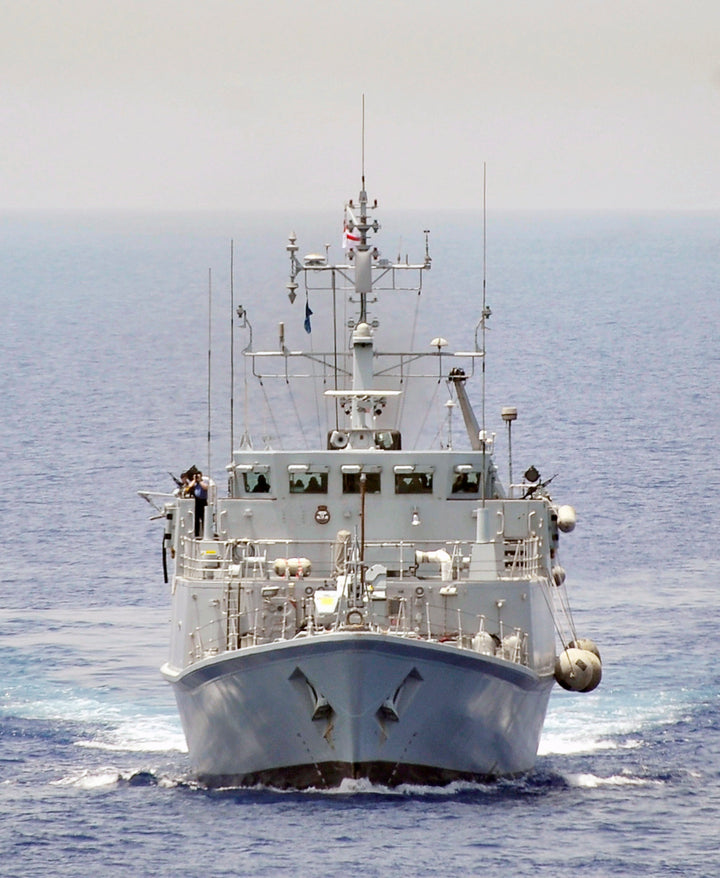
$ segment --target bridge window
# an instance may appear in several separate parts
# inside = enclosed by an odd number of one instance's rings
[[[347,464],[341,466],[342,478],[342,489],[344,494],[357,494],[361,493],[361,475],[365,475],[365,492],[375,494],[381,492],[380,469],[378,466],[366,467],[360,464]]]
[[[261,494],[270,492],[270,483],[268,473],[264,472],[257,472],[251,471],[242,473],[245,493]]]
[[[328,491],[328,475],[327,471],[318,471],[309,469],[305,471],[295,472],[289,471],[289,490],[291,494],[326,494]]]
[[[459,468],[456,468],[451,490],[453,494],[477,494],[480,488],[480,472],[471,470],[464,470],[458,471]]]
[[[410,467],[406,467],[399,466],[395,468],[395,494],[430,494],[433,490],[433,471],[418,471],[413,468],[410,472],[404,471]]]
[[[361,493],[361,483],[360,481],[361,473],[343,473],[342,477],[343,483],[343,494],[357,494]],[[381,492],[380,472],[366,472],[365,492],[375,494]]]

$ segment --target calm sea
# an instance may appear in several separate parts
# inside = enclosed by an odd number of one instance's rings
[[[579,526],[561,544],[578,629],[598,642],[604,659],[604,683],[590,695],[553,694],[536,770],[524,780],[485,785],[389,790],[360,784],[329,793],[280,793],[270,790],[210,792],[193,784],[171,693],[157,671],[165,655],[169,600],[161,569],[161,529],[137,489],[171,490],[170,475],[196,462],[222,482],[229,449],[229,240],[235,240],[234,300],[248,308],[256,347],[275,347],[278,321],[285,321],[289,348],[302,345],[304,302],[287,303],[286,235],[294,227],[304,253],[340,243],[338,216],[254,215],[17,215],[0,217],[0,456],[5,486],[0,595],[0,872],[9,878],[41,876],[368,875],[714,876],[720,874],[720,666],[717,659],[720,545],[717,438],[720,431],[720,218],[716,215],[491,215],[488,230],[487,426],[498,433],[499,469],[507,471],[501,406],[519,408],[512,439],[513,465],[519,473],[533,463],[552,483],[554,499],[576,506]],[[473,346],[482,290],[482,230],[478,214],[393,215],[387,210],[385,248],[422,259],[422,229],[430,227],[433,264],[420,300],[400,294],[389,303],[393,326],[413,326],[420,340],[442,333],[456,350]],[[285,446],[310,441],[314,415],[301,399],[285,403],[269,389],[274,415],[251,424],[257,442],[281,429]],[[236,368],[236,437],[243,428],[245,374]],[[422,410],[417,418],[432,440],[442,423]],[[207,446],[208,360],[211,366],[212,442]],[[208,300],[212,301],[212,356],[208,358]],[[327,304],[318,295],[309,303],[318,316]]]

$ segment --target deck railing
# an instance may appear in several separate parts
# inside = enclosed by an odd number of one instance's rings
[[[272,580],[310,576],[314,579],[331,579],[354,564],[359,564],[358,549],[350,544],[339,546],[337,541],[270,540],[240,541],[208,541],[185,539],[177,559],[176,574],[191,579],[233,579]],[[386,568],[389,576],[398,581],[419,575],[422,579],[440,579],[440,565],[429,563],[417,565],[416,552],[427,554],[443,550],[451,557],[451,579],[467,580],[473,543],[469,541],[435,542],[427,541],[368,541],[364,547],[363,567],[368,568],[378,564]],[[501,544],[501,561],[497,564],[496,577],[501,580],[532,578],[542,575],[545,563],[539,538],[533,536],[522,540],[504,540]],[[276,563],[290,559],[309,559],[309,571],[301,564],[293,574],[292,565],[278,568]]]
[[[340,609],[331,622],[318,620],[312,596],[304,594],[298,598],[287,594],[276,594],[271,598],[272,608],[267,607],[268,595],[258,594],[257,589],[241,586],[227,586],[220,614],[215,619],[193,629],[190,635],[190,649],[188,658],[190,663],[226,652],[267,643],[286,641],[341,630],[364,630],[376,633],[389,633],[410,639],[442,643],[499,657],[523,665],[528,665],[528,634],[519,628],[500,626],[499,634],[490,635],[485,628],[485,618],[458,608],[448,609],[441,599],[420,600],[405,597],[391,598],[386,601],[386,612],[379,613],[370,600],[364,613],[359,611],[356,622],[349,622],[347,608]]]
[[[391,561],[384,584],[375,589],[367,585],[360,613],[346,594],[341,596],[331,614],[318,613],[315,592],[336,595],[335,581],[342,573],[371,576],[367,562],[361,565],[350,543],[340,552],[336,541],[202,541],[187,539],[178,562],[178,574],[190,580],[222,586],[222,600],[217,599],[217,612],[212,620],[198,626],[190,633],[189,663],[226,651],[353,627],[416,639],[454,644],[460,649],[472,649],[525,665],[528,661],[527,633],[512,627],[486,635],[483,617],[457,607],[457,586],[468,579],[472,542],[439,543],[391,541],[366,543],[366,558],[372,558],[375,549]],[[552,592],[538,539],[534,537],[522,540],[504,540],[496,574],[498,581],[538,579],[547,583]],[[441,548],[450,559],[450,569],[442,572],[440,564],[417,564],[415,552],[436,553]],[[313,557],[311,572],[297,559]],[[411,587],[404,594],[401,587],[407,584]],[[285,565],[276,565],[277,559],[284,559]]]

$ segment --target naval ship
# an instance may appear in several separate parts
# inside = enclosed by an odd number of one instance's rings
[[[321,397],[316,409],[326,418],[317,447],[283,449],[268,436],[256,447],[246,429],[227,466],[227,494],[210,478],[196,500],[185,484],[172,495],[141,494],[156,504],[165,523],[162,543],[165,579],[171,586],[170,651],[161,673],[173,687],[195,777],[209,786],[263,785],[285,788],[329,788],[355,778],[392,787],[404,783],[440,785],[462,779],[481,781],[526,773],[534,766],[550,693],[555,683],[575,692],[592,691],[601,680],[601,662],[596,644],[578,636],[569,613],[559,539],[575,528],[573,507],[556,504],[534,466],[513,484],[511,453],[507,488],[501,483],[492,434],[478,420],[466,388],[475,379],[484,388],[485,325],[491,313],[482,291],[473,349],[453,352],[439,335],[422,350],[382,349],[383,333],[398,321],[382,314],[400,296],[416,297],[431,266],[428,233],[424,231],[424,257],[387,259],[378,248],[377,202],[369,204],[363,170],[360,198],[345,203],[342,260],[334,264],[326,251],[301,257],[294,233],[288,239],[290,301],[300,298],[309,339],[314,309],[331,315],[322,350],[290,350],[281,323],[275,348],[255,351],[248,309],[237,307],[236,330],[251,333],[243,353],[248,376],[264,388],[273,377],[289,387],[308,379]],[[407,405],[404,396],[421,378],[448,390],[442,418],[460,409],[465,436],[448,431],[434,446],[417,451],[404,435],[427,416],[427,396]],[[516,410],[509,406],[500,412],[510,445]],[[271,419],[279,435],[289,409]]]

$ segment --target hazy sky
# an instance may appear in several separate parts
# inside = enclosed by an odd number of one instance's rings
[[[489,203],[496,208],[720,208],[720,0],[331,0],[0,0],[0,208],[192,208],[330,207],[357,193],[361,159],[361,95],[366,101],[365,163],[369,194],[388,207],[470,207],[481,203],[482,163],[487,162]]]

